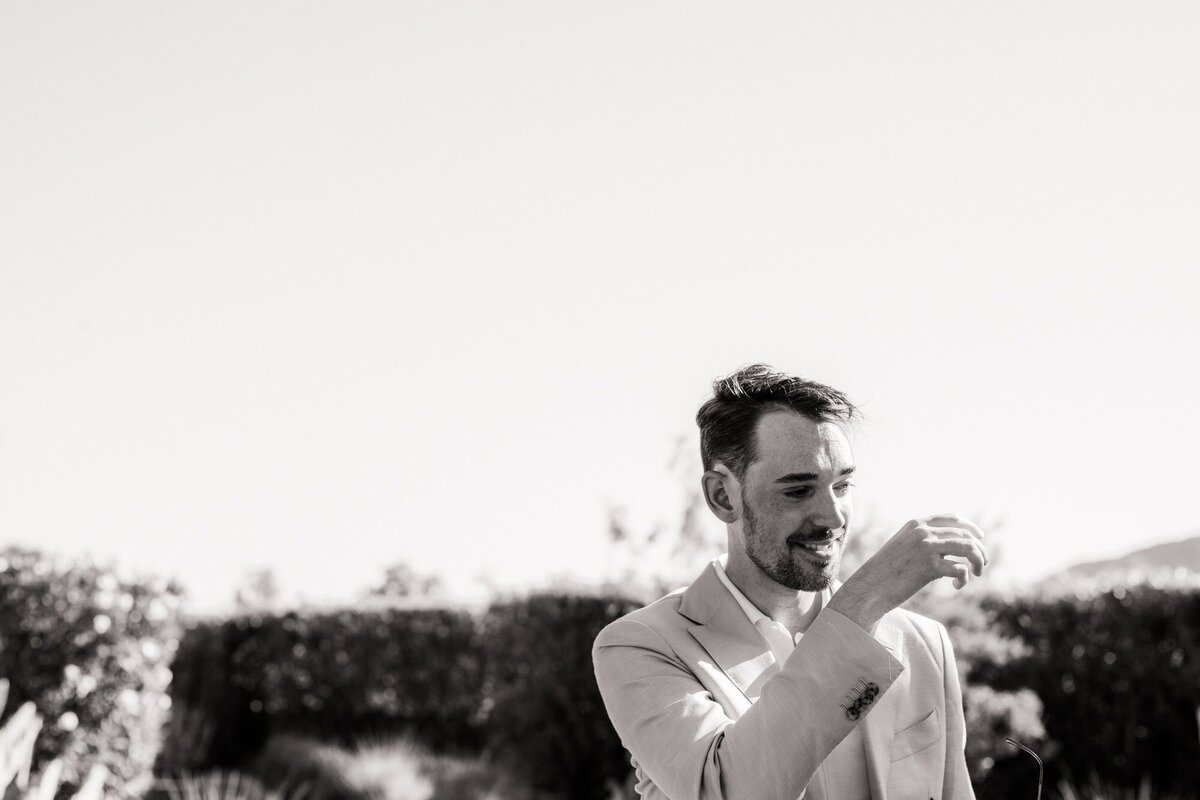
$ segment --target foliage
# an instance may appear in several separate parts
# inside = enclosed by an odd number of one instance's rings
[[[355,798],[377,798],[388,800],[523,800],[526,796],[503,771],[479,757],[463,757],[434,754],[408,737],[371,737],[343,746],[303,737],[272,737],[261,756],[250,766],[250,770],[266,785],[291,798],[301,793],[304,800],[351,800]]]
[[[235,772],[216,770],[202,774],[184,774],[174,778],[163,778],[155,782],[154,800],[312,800],[302,788],[284,793],[267,789],[254,777]]]
[[[444,591],[444,584],[438,575],[420,573],[409,565],[401,562],[386,569],[383,582],[369,591],[367,595],[400,599],[413,598],[432,598],[441,596]]]
[[[278,607],[281,593],[276,576],[270,568],[258,568],[247,572],[241,584],[235,591],[234,605],[239,613],[268,612]]]
[[[386,606],[369,609],[250,615],[192,625],[184,636],[172,696],[178,705],[201,718],[195,725],[176,725],[174,732],[185,737],[200,731],[213,748],[190,764],[163,762],[160,771],[216,765],[235,766],[249,754],[260,752],[269,734],[294,733],[347,741],[367,731],[418,730],[423,741],[438,749],[479,749],[483,738],[481,645],[475,619],[468,612],[445,609],[403,609]],[[200,753],[203,742],[168,742],[168,751]]]
[[[237,755],[260,752],[269,735],[303,734],[348,748],[366,732],[406,732],[444,758],[483,753],[464,774],[478,778],[481,763],[504,774],[529,776],[541,797],[601,798],[628,775],[629,766],[595,687],[589,651],[594,637],[606,623],[636,607],[636,602],[562,592],[496,602],[482,616],[425,608],[380,608],[248,616],[192,626],[180,647],[173,695],[182,719],[199,708],[198,722],[172,725],[211,743],[215,754],[225,739],[238,743]],[[1199,704],[1200,613],[1197,587],[1142,584],[1128,587],[1074,588],[1028,596],[988,594],[974,583],[960,592],[923,591],[909,606],[946,624],[956,650],[968,727],[968,762],[981,799],[1025,795],[1037,778],[1028,759],[1003,742],[1010,736],[1036,749],[1047,760],[1046,787],[1052,787],[1067,774],[1100,768],[1099,780],[1133,786],[1144,776],[1165,790],[1197,782],[1198,752],[1194,713]]]
[[[590,651],[595,638],[606,624],[638,607],[635,602],[611,597],[594,597],[560,594],[543,594],[516,601],[497,603],[489,608],[485,621],[488,674],[488,701],[492,705],[488,724],[490,755],[516,773],[529,775],[534,788],[553,796],[589,800],[605,800],[610,783],[622,783],[630,769],[628,758],[609,720],[594,677]]]
[[[680,487],[677,497],[676,520],[670,524],[657,524],[646,531],[638,530],[628,523],[621,509],[610,508],[608,514],[609,580],[601,586],[601,591],[649,602],[695,579],[710,559],[726,549],[726,536],[717,525],[705,524],[711,518],[702,495],[698,478],[702,473],[698,451],[693,441],[686,436],[675,440],[668,468],[677,479]]]
[[[1058,793],[1062,800],[1187,800],[1187,795],[1161,793],[1156,791],[1148,778],[1143,778],[1133,787],[1118,786],[1100,779],[1093,771],[1083,785],[1064,779],[1058,783]]]
[[[1004,739],[1011,737],[1031,746],[1039,744],[1046,734],[1041,722],[1041,704],[1034,693],[1019,686],[997,685],[997,678],[1011,662],[1025,654],[1028,649],[1019,638],[1004,635],[996,629],[982,605],[983,593],[976,584],[969,584],[966,589],[955,591],[945,585],[931,587],[915,596],[905,607],[942,622],[946,627],[952,643],[961,684],[967,732],[967,763],[973,782],[980,783],[988,778],[998,758],[1015,755]]]
[[[1118,585],[1087,580],[1063,582],[1040,593],[988,597],[983,605],[1003,633],[1020,639],[1028,646],[1027,653],[993,675],[996,685],[1025,686],[1037,693],[1044,706],[1043,719],[1048,734],[1062,749],[1056,758],[1048,760],[1048,770],[1083,776],[1094,771],[1099,780],[1130,787],[1146,779],[1164,791],[1190,792],[1200,785],[1200,748],[1196,713],[1200,703],[1200,578],[1184,577]]]
[[[134,579],[97,565],[53,560],[34,551],[9,548],[0,557],[0,673],[11,681],[10,707],[31,699],[46,722],[36,745],[35,760],[41,764],[56,756],[62,764],[60,793],[76,792],[94,763],[107,767],[109,791],[122,796],[141,795],[149,785],[163,716],[170,703],[165,691],[172,675],[167,665],[177,643],[178,586],[158,579]]]
[[[438,753],[484,753],[507,773],[536,776],[535,789],[572,797],[603,797],[608,781],[619,783],[630,769],[627,758],[609,722],[593,677],[590,652],[593,640],[604,625],[638,606],[630,600],[563,594],[544,594],[496,603],[479,619],[464,611],[395,607],[245,616],[193,624],[182,639],[171,692],[178,715],[170,727],[158,770],[168,773],[214,766],[245,766],[247,754],[264,753],[256,768],[279,785],[270,765],[304,761],[278,752],[294,745],[295,736],[316,738],[334,744],[360,743],[364,734],[403,732]],[[316,789],[330,786],[319,770],[305,778]],[[370,752],[359,749],[356,763],[364,763]]]

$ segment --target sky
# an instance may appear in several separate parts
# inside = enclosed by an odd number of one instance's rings
[[[858,520],[889,530],[916,516],[953,510],[987,523],[1005,551],[998,580],[1031,581],[1065,566],[1199,533],[1200,417],[1196,416],[1200,239],[1200,11],[1193,3],[711,2],[4,2],[0,19],[0,541],[179,579],[196,611],[224,610],[249,569],[272,568],[287,598],[349,603],[397,561],[443,577],[452,593],[540,586],[553,578],[601,579],[614,562],[605,535],[614,508],[638,531],[674,521],[689,485],[670,460],[697,447],[693,415],[716,377],[758,360],[844,389],[866,414],[855,436]]]

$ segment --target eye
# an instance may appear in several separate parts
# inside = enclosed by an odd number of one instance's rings
[[[812,489],[808,487],[801,487],[784,492],[785,496],[790,498],[801,499],[808,497],[812,494]]]
[[[839,494],[843,494],[856,484],[852,482],[847,481],[836,486],[835,489]]]

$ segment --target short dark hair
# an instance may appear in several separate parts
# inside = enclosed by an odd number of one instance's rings
[[[696,421],[700,431],[702,463],[706,471],[712,469],[716,463],[724,463],[740,480],[757,457],[755,437],[756,426],[762,415],[773,410],[791,410],[816,422],[849,422],[858,415],[857,409],[843,393],[826,385],[777,371],[765,364],[752,364],[715,381],[713,385],[713,396],[702,405],[697,414]]]

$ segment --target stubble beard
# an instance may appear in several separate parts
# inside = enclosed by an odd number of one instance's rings
[[[762,540],[751,504],[744,501],[744,534],[747,555],[754,564],[776,583],[796,591],[819,592],[829,587],[839,571],[842,551],[842,539],[834,542],[832,559],[827,567],[819,568],[810,564],[785,541],[783,551],[776,555],[770,553],[770,545]],[[805,531],[807,539],[821,539],[826,532],[818,528],[811,531]]]

